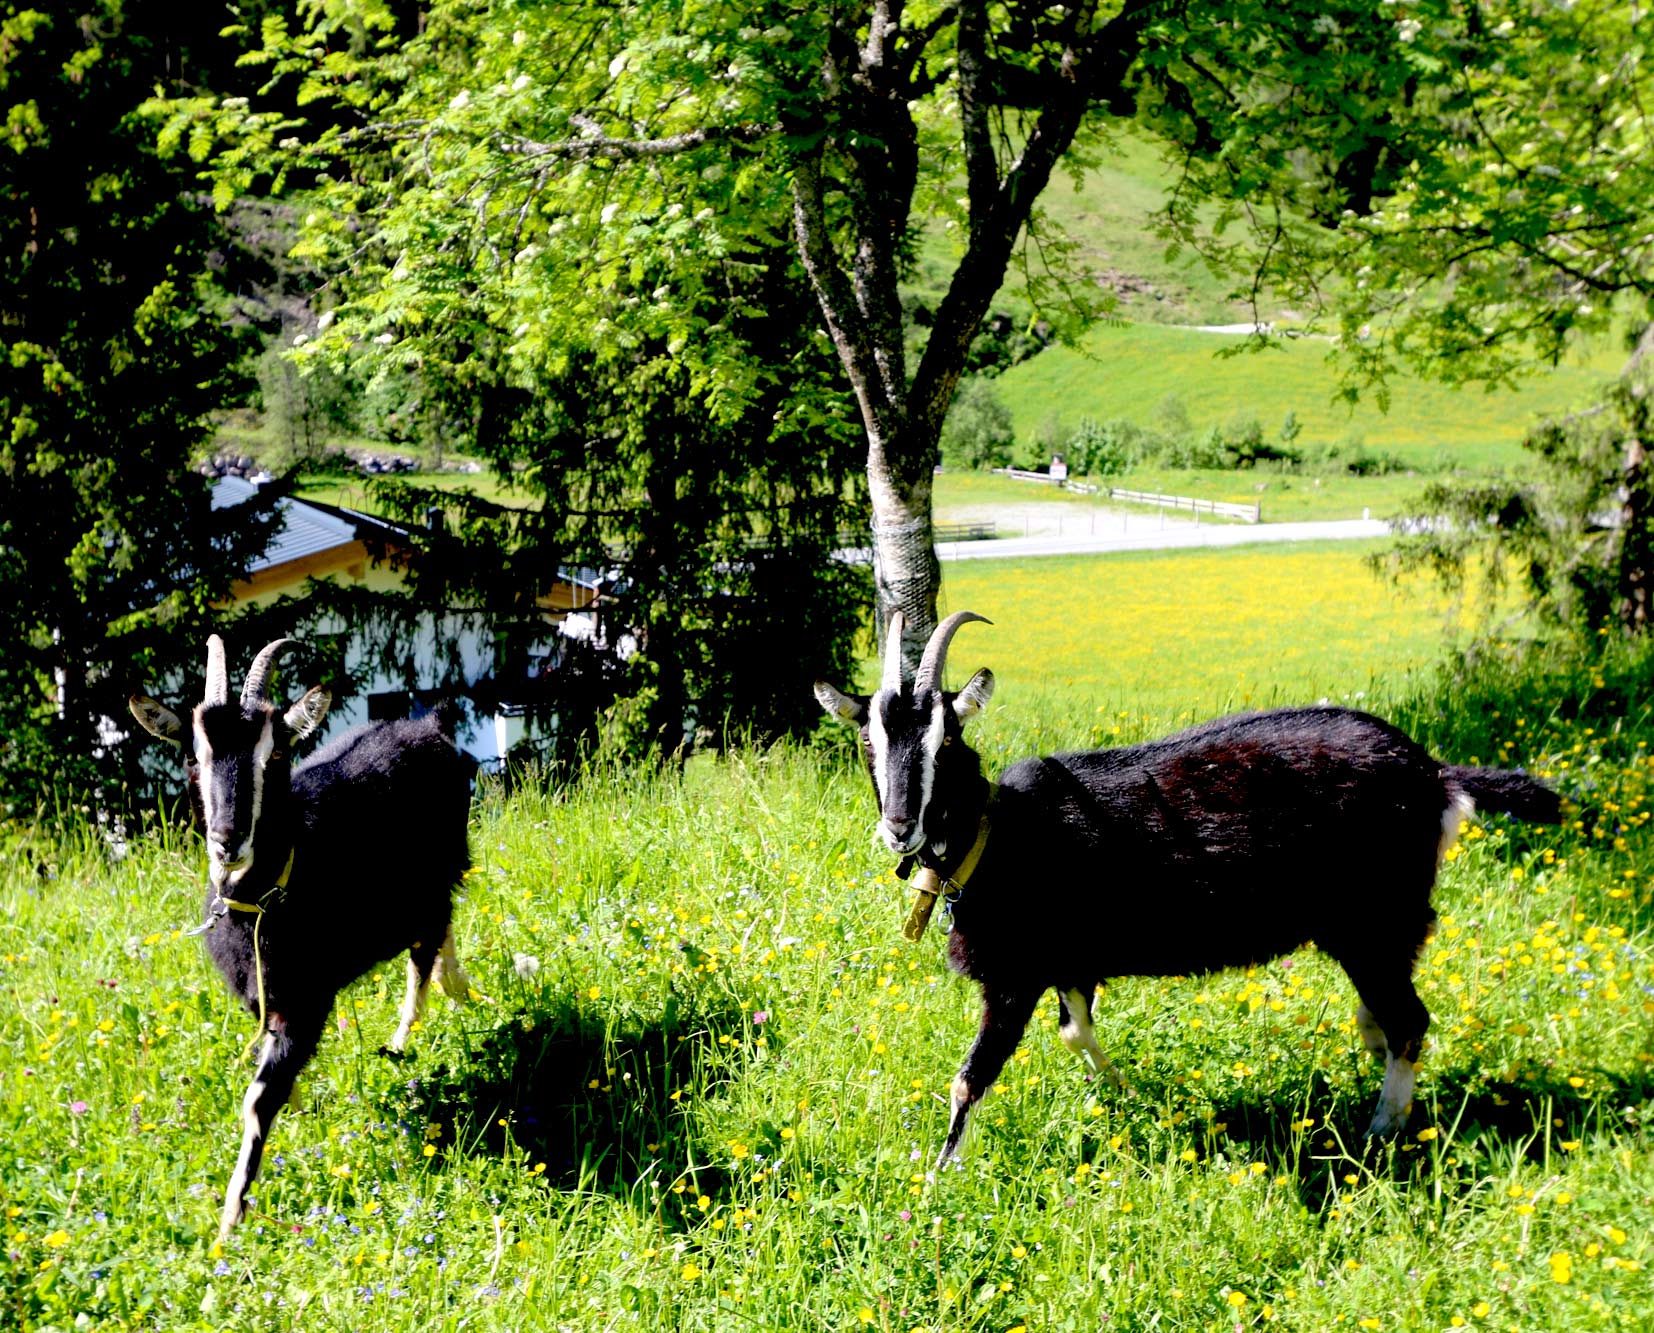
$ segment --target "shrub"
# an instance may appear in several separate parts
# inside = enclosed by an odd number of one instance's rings
[[[1064,451],[1073,475],[1112,476],[1124,473],[1153,451],[1149,446],[1149,432],[1129,421],[1117,418],[1102,422],[1085,416],[1067,440]]]
[[[972,376],[962,382],[944,423],[940,439],[942,461],[948,466],[978,469],[1004,466],[1010,462],[1015,441],[1011,414],[1001,399],[991,379],[983,376]]]

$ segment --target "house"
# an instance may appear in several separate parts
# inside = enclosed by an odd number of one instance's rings
[[[439,646],[455,641],[462,674],[467,687],[493,679],[496,689],[482,693],[498,697],[492,712],[474,715],[460,733],[460,744],[485,766],[494,767],[528,733],[531,722],[527,700],[534,693],[533,680],[559,662],[564,638],[590,639],[597,621],[591,612],[599,597],[600,575],[594,570],[558,570],[538,599],[546,624],[546,638],[506,671],[492,634],[472,616],[435,617],[425,612],[409,652],[412,677],[421,684],[410,692],[402,675],[370,670],[364,690],[329,711],[325,730],[332,735],[366,721],[391,719],[423,712],[443,674]],[[284,521],[264,553],[252,563],[246,578],[234,585],[228,605],[265,604],[283,596],[303,597],[310,579],[334,580],[390,593],[405,583],[405,563],[395,557],[412,552],[405,529],[368,514],[308,500],[287,498],[277,502]],[[229,475],[214,482],[213,507],[227,509],[257,494],[255,482]],[[367,646],[354,640],[346,646],[346,668],[359,680],[368,662]]]

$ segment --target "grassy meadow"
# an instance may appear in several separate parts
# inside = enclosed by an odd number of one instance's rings
[[[202,858],[197,838],[149,821],[119,860],[92,831],[0,828],[0,1207],[5,1208],[0,1323],[25,1329],[534,1330],[1219,1330],[1647,1328],[1654,1186],[1650,1147],[1654,738],[1644,662],[1528,680],[1490,665],[1473,685],[1442,694],[1424,674],[1432,617],[1357,579],[1354,553],[1323,547],[1049,561],[1029,568],[948,566],[947,599],[995,617],[956,639],[954,676],[988,663],[1001,688],[973,735],[991,770],[1023,753],[1166,732],[1191,712],[1357,691],[1452,759],[1531,765],[1583,800],[1583,815],[1563,830],[1488,824],[1471,830],[1442,872],[1439,931],[1418,969],[1434,1022],[1411,1125],[1397,1141],[1364,1151],[1360,1140],[1381,1076],[1356,1035],[1349,983],[1313,950],[1244,972],[1114,982],[1099,1013],[1098,1037],[1133,1085],[1125,1095],[1093,1082],[1057,1040],[1050,996],[997,1088],[978,1109],[962,1163],[933,1172],[952,1077],[977,1024],[975,989],[946,972],[939,929],[912,946],[899,936],[907,895],[869,838],[873,800],[842,733],[825,727],[815,742],[692,762],[683,773],[591,772],[568,788],[482,791],[457,926],[461,953],[486,1000],[461,1008],[436,997],[406,1061],[381,1057],[403,988],[399,959],[355,984],[275,1131],[251,1217],[221,1250],[213,1244],[219,1195],[234,1159],[252,1020],[232,1008],[196,942],[179,935],[200,918]],[[1039,885],[1029,901],[1060,929],[1060,885]],[[1230,610],[1211,560],[1249,595]]]
[[[1395,377],[1388,413],[1366,398],[1354,408],[1335,398],[1337,383],[1327,341],[1307,338],[1258,351],[1227,355],[1247,343],[1244,337],[1144,324],[1124,324],[1096,328],[1086,338],[1083,351],[1054,346],[1003,373],[997,383],[1020,438],[1031,436],[1053,417],[1071,429],[1083,418],[1125,418],[1149,425],[1166,395],[1177,395],[1195,429],[1225,424],[1236,415],[1254,417],[1273,435],[1291,410],[1303,428],[1300,446],[1360,441],[1370,450],[1394,454],[1415,467],[1437,470],[1447,461],[1466,471],[1511,466],[1522,457],[1517,447],[1536,415],[1568,411],[1589,402],[1591,393],[1623,364],[1624,356],[1606,347],[1534,377],[1518,388],[1487,392],[1478,388],[1459,389],[1406,374]]]
[[[1042,718],[1057,718],[1059,728],[1074,724],[1077,703],[1088,702],[1098,715],[1129,713],[1148,724],[1181,722],[1241,709],[1402,694],[1412,676],[1424,681],[1441,655],[1444,631],[1457,620],[1456,609],[1422,579],[1399,589],[1370,572],[1364,560],[1381,542],[1273,544],[1236,549],[1129,552],[1102,558],[1084,556],[950,562],[944,569],[945,611],[973,608],[996,622],[963,630],[953,655],[960,673],[979,664],[993,667],[1002,703],[1038,727]],[[1088,743],[1105,744],[1108,736],[1089,723]],[[867,684],[877,682],[877,663],[865,666]]]

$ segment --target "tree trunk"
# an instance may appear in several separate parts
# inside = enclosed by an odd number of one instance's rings
[[[900,443],[870,436],[868,475],[872,514],[871,532],[875,585],[881,631],[897,611],[904,617],[903,657],[915,666],[938,620],[938,597],[941,574],[935,551],[932,506],[934,440],[928,448],[916,437],[923,432],[910,428]]]

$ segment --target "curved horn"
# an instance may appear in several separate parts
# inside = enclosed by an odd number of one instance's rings
[[[906,621],[900,610],[892,613],[889,623],[881,684],[881,689],[900,691],[902,683],[902,661],[901,640]]]
[[[953,613],[936,628],[926,646],[913,683],[915,693],[927,689],[940,689],[947,651],[953,635],[962,624],[974,621],[992,625],[989,619],[974,612],[965,610]]]
[[[208,705],[228,703],[228,687],[225,646],[219,634],[211,634],[207,642],[207,658],[204,703]]]
[[[282,638],[272,642],[259,652],[251,666],[241,693],[242,704],[266,701],[269,680],[276,658],[289,647],[297,645],[299,641],[291,638]]]

